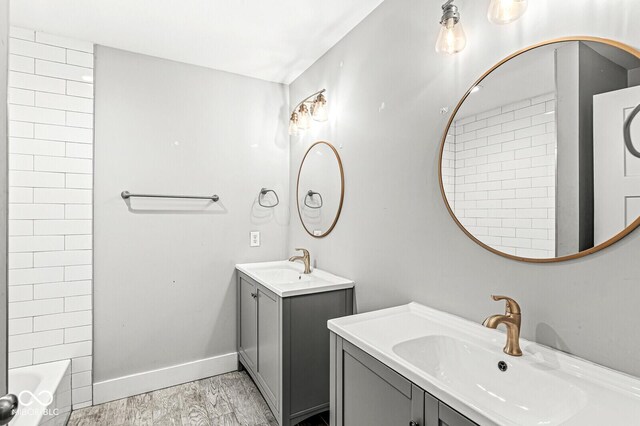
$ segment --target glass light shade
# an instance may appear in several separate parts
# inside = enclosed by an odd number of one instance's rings
[[[455,18],[449,18],[442,24],[436,44],[436,53],[449,54],[449,55],[457,53],[463,50],[466,45],[466,38],[461,22],[455,23]]]
[[[528,4],[528,0],[491,0],[487,16],[491,23],[501,25],[510,23],[520,18],[526,11]]]
[[[300,106],[298,114],[298,122],[297,124],[299,129],[305,130],[311,128],[311,118],[308,107],[304,104]]]
[[[298,125],[298,117],[296,113],[293,113],[290,119],[289,124],[288,131],[289,135],[298,135],[299,126]]]
[[[312,116],[315,121],[323,122],[328,120],[328,110],[326,104],[327,103],[325,98],[321,93],[316,99],[313,105],[312,112]]]

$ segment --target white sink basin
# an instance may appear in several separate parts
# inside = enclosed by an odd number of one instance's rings
[[[489,350],[448,336],[438,335],[430,335],[396,344],[392,349],[397,355],[431,376],[459,390],[479,406],[491,406],[499,404],[505,417],[516,419],[523,424],[537,424],[541,425],[560,424],[564,422],[585,406],[587,399],[586,393],[569,381],[557,377],[544,370],[534,369],[531,365],[511,362],[510,357],[501,352]],[[503,372],[497,367],[500,361],[507,363],[507,370]]]
[[[305,274],[293,268],[276,268],[270,269],[259,270],[257,273],[262,279],[275,285],[281,285],[294,284],[302,282],[310,282],[315,278],[309,275],[311,274]]]
[[[268,262],[236,265],[236,269],[246,274],[281,297],[287,297],[306,294],[330,291],[346,288],[351,288],[355,285],[353,281],[340,277],[318,269],[314,269],[310,274],[303,274],[304,268],[303,263],[284,261],[276,261],[274,262]]]
[[[329,321],[329,329],[349,341],[480,425],[550,425],[625,425],[640,424],[640,379],[623,374],[529,341],[520,339],[523,357],[512,357],[502,352],[506,337],[504,333],[415,303]],[[497,367],[501,360],[507,364],[506,372]]]

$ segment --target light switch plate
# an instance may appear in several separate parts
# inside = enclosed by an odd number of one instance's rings
[[[260,245],[260,232],[258,231],[251,231],[250,234],[250,247],[259,247]]]

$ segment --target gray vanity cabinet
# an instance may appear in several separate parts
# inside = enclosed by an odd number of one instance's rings
[[[330,425],[335,426],[465,426],[471,426],[475,424],[405,378],[349,342],[331,332],[330,350],[331,354],[331,404]]]
[[[258,311],[257,306],[257,287],[253,282],[242,279],[239,282],[240,289],[239,293],[240,315],[240,319],[239,323],[241,328],[238,341],[239,349],[243,354],[248,364],[253,368],[257,368],[257,363],[258,359],[257,355],[258,351],[257,344],[257,315]]]
[[[342,368],[343,375],[342,414],[342,425],[408,425],[412,420],[422,425],[421,416],[423,409],[422,392],[408,381],[381,364],[375,364],[355,347],[349,347],[344,352]]]
[[[439,426],[472,426],[476,425],[476,424],[451,408],[442,402],[438,402],[439,410]]]
[[[239,293],[239,305],[238,310],[239,318],[238,351],[246,368],[255,374],[254,380],[259,384],[264,397],[270,404],[278,404],[280,392],[279,384],[280,368],[280,361],[279,308],[278,297],[273,293],[258,284],[249,278],[240,276],[238,281]]]
[[[280,372],[280,358],[279,308],[278,297],[269,291],[260,288],[259,285],[257,295],[258,316],[257,320],[258,328],[258,365],[257,370],[264,384],[264,390],[267,394],[267,398],[274,402],[279,401],[280,391],[280,386],[279,382]]]
[[[353,288],[286,297],[280,297],[241,271],[237,271],[238,329],[238,346],[239,368],[245,368],[253,379],[280,425],[285,426],[295,425],[306,418],[329,409],[329,372],[330,364],[328,320],[353,314]]]

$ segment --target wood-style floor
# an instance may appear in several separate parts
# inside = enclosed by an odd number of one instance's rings
[[[277,426],[276,420],[250,377],[244,371],[225,374],[104,404],[73,411],[68,426],[130,426],[134,425],[191,426]],[[302,423],[298,426],[328,426],[327,415],[319,415]]]

